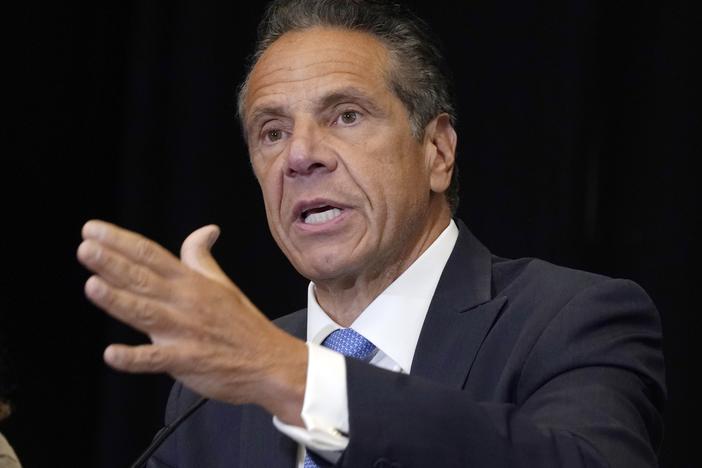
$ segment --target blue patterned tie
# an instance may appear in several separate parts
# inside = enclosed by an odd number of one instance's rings
[[[375,345],[354,330],[349,328],[345,329],[338,329],[331,333],[322,343],[323,346],[347,356],[366,362],[370,361],[376,353],[377,349]],[[331,465],[309,451],[307,451],[304,462],[304,468],[318,468]]]

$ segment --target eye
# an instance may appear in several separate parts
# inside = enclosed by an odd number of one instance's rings
[[[266,140],[270,142],[274,142],[280,140],[282,137],[282,131],[279,129],[273,129],[265,131],[264,136]]]
[[[265,125],[260,134],[261,142],[264,144],[274,144],[285,138],[285,131],[281,128],[274,125],[269,124]]]
[[[343,112],[339,115],[334,123],[348,126],[356,123],[359,119],[360,115],[358,111],[352,110],[348,110]]]
[[[348,111],[341,114],[341,119],[344,123],[349,124],[353,123],[356,121],[357,117],[357,113],[354,111]]]

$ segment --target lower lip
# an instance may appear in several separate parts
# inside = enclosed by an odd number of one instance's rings
[[[343,209],[340,214],[340,215],[335,218],[325,222],[317,224],[307,224],[302,219],[298,219],[293,225],[302,232],[315,234],[320,233],[327,233],[336,229],[345,221],[350,214],[350,209]]]

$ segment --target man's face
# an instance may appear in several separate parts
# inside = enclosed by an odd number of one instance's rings
[[[253,169],[262,189],[269,226],[277,243],[301,274],[315,281],[342,280],[382,274],[386,267],[406,255],[411,255],[429,226],[431,202],[438,194],[431,191],[434,148],[430,142],[417,140],[412,134],[407,110],[388,86],[389,57],[385,48],[376,38],[364,33],[328,28],[315,28],[286,34],[269,47],[252,71],[245,103],[245,124]]]

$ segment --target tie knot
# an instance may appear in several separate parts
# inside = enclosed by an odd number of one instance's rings
[[[377,349],[375,345],[352,329],[348,328],[346,329],[338,329],[331,333],[322,343],[323,346],[338,352],[346,356],[361,360],[367,362],[371,360]]]

